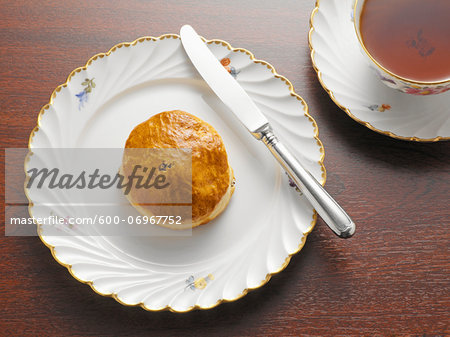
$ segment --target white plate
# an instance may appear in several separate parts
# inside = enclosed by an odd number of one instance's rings
[[[66,83],[56,88],[49,103],[41,109],[37,126],[30,136],[29,148],[122,148],[132,128],[154,114],[167,110],[180,109],[196,115],[211,124],[223,138],[236,178],[236,189],[228,207],[223,214],[211,222],[193,230],[191,237],[137,237],[75,236],[49,236],[42,225],[39,231],[41,239],[50,249],[55,259],[67,268],[76,279],[89,285],[99,294],[112,297],[124,305],[139,305],[148,310],[169,310],[183,312],[196,308],[207,309],[226,301],[233,301],[268,282],[272,274],[279,272],[287,266],[291,256],[300,250],[316,221],[315,212],[306,200],[290,185],[286,176],[264,146],[255,140],[236,119],[225,111],[222,104],[199,76],[188,59],[177,35],[165,35],[157,38],[145,37],[130,43],[118,44],[105,54],[94,55],[84,67],[73,70]],[[255,60],[251,53],[243,49],[233,49],[223,40],[208,41],[208,46],[219,59],[230,58],[229,69],[271,122],[276,132],[294,151],[316,178],[324,184],[326,176],[323,164],[324,153],[316,124],[309,114],[305,102],[294,91],[290,82],[276,73],[273,67],[264,61]],[[45,202],[47,196],[33,190],[29,193],[30,205],[34,201]],[[52,211],[30,206],[30,214],[40,218]],[[71,209],[67,207],[66,216],[76,217]],[[48,165],[58,158],[46,158]],[[62,214],[61,207],[53,213]]]
[[[399,139],[414,141],[437,141],[450,139],[450,91],[438,95],[418,96],[403,93],[384,85],[365,61],[359,47],[353,24],[352,11],[354,0],[317,0],[316,6],[311,15],[311,26],[309,37],[312,61],[320,82],[335,103],[351,117],[360,123],[377,132]]]

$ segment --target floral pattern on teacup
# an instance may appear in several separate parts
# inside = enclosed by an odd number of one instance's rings
[[[450,83],[425,85],[417,84],[410,83],[396,78],[388,74],[373,66],[371,67],[375,70],[383,83],[392,88],[408,94],[419,95],[423,96],[428,95],[440,94],[450,90]]]
[[[369,65],[371,69],[373,69],[383,83],[389,87],[408,94],[425,96],[428,95],[440,94],[450,90],[450,82],[445,83],[441,84],[428,84],[411,83],[397,78],[389,74],[381,69],[377,67],[369,61],[368,57],[365,59],[370,62]]]
[[[419,88],[409,87],[405,89],[405,92],[409,94],[418,95],[430,95],[443,93],[450,90],[450,86],[444,86],[440,87],[427,87]]]

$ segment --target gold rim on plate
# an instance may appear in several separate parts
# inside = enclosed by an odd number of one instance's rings
[[[81,283],[89,285],[94,292],[105,297],[111,297],[124,306],[139,306],[148,311],[167,311],[183,313],[198,309],[204,310],[211,309],[223,303],[236,301],[244,296],[250,291],[257,289],[268,283],[272,276],[279,273],[285,269],[289,263],[293,255],[297,254],[303,247],[306,241],[307,236],[313,229],[317,221],[317,213],[313,209],[313,217],[310,225],[302,237],[301,241],[295,251],[287,256],[281,267],[276,271],[272,273],[268,273],[258,286],[250,288],[245,288],[240,295],[233,299],[229,300],[221,299],[211,306],[207,307],[196,305],[189,308],[185,311],[178,311],[168,305],[160,309],[149,309],[144,303],[130,304],[125,303],[119,299],[115,293],[108,294],[102,293],[95,289],[92,281],[84,281],[75,276],[72,270],[72,265],[64,263],[57,258],[55,251],[55,247],[47,243],[42,236],[41,224],[38,222],[37,229],[38,235],[44,245],[48,247],[54,259],[61,265],[67,268],[72,277]],[[141,42],[150,40],[155,41],[171,38],[176,39],[180,38],[178,34],[165,34],[158,37],[147,36],[139,38],[131,42],[125,42],[117,44],[105,53],[99,53],[90,58],[84,66],[74,69],[69,75],[65,83],[58,86],[51,95],[48,103],[42,107],[38,115],[37,124],[33,129],[30,135],[28,145],[29,151],[26,157],[24,165],[24,169],[26,177],[24,184],[24,191],[29,203],[28,210],[31,217],[34,218],[32,213],[33,203],[28,194],[26,187],[29,177],[26,171],[26,166],[29,160],[29,157],[33,154],[31,145],[34,136],[39,130],[42,117],[46,111],[52,106],[54,98],[61,89],[67,86],[73,76],[77,73],[86,69],[95,59],[107,57],[116,50],[125,47],[133,46]],[[216,39],[208,40],[201,38],[207,43],[221,44],[233,52],[243,52],[250,56],[252,61],[266,66],[276,77],[283,81],[289,87],[290,95],[301,101],[305,111],[305,116],[312,122],[314,130],[314,138],[319,146],[321,155],[319,163],[322,173],[322,179],[320,183],[324,186],[326,179],[326,170],[324,164],[324,147],[318,136],[319,130],[316,122],[309,113],[308,106],[302,97],[295,92],[292,83],[285,77],[277,73],[274,67],[269,63],[265,61],[256,59],[251,52],[243,48],[233,48],[228,42]]]
[[[315,58],[315,52],[314,48],[312,44],[312,35],[315,30],[314,25],[314,18],[316,14],[319,10],[321,0],[316,0],[315,8],[313,10],[310,17],[310,29],[308,35],[308,40],[310,51],[311,58],[313,67],[317,74],[319,82],[324,89],[328,94],[334,103],[348,115],[357,122],[376,132],[393,138],[407,141],[424,142],[436,142],[446,140],[450,140],[450,137],[446,137],[438,136],[434,138],[422,138],[414,136],[412,137],[406,137],[394,134],[393,132],[387,131],[382,130],[375,127],[368,122],[361,120],[351,113],[350,109],[346,107],[339,102],[334,95],[333,91],[326,86],[322,79],[322,73],[319,69],[316,63]]]

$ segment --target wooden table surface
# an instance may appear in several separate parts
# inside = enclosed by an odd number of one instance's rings
[[[450,333],[450,282],[449,235],[450,142],[425,144],[400,141],[378,134],[355,122],[336,106],[321,87],[311,64],[307,38],[310,13],[314,6],[313,0],[238,0],[78,1],[2,1],[0,5],[0,79],[1,147],[26,147],[39,110],[47,102],[54,88],[65,81],[68,74],[96,53],[106,51],[119,42],[131,41],[141,36],[178,32],[182,24],[191,23],[204,37],[225,39],[235,46],[251,50],[257,57],[273,64],[278,72],[291,80],[296,90],[308,103],[311,114],[317,122],[325,149],[325,165],[328,171],[327,188],[351,215],[357,224],[357,234],[349,240],[338,239],[320,219],[302,251],[294,257],[286,269],[272,278],[268,284],[235,302],[222,304],[211,310],[177,314],[169,312],[147,312],[137,307],[124,307],[110,298],[101,297],[71,277],[67,270],[54,261],[49,251],[37,237],[2,237],[0,241],[0,335],[140,336],[255,335],[385,335],[442,336]]]

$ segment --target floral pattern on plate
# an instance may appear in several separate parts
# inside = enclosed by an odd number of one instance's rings
[[[189,288],[190,290],[194,291],[197,289],[201,290],[205,288],[210,281],[214,280],[214,276],[212,274],[208,274],[206,277],[202,277],[195,279],[193,275],[190,276],[185,282],[187,285],[185,289]]]
[[[86,78],[81,84],[84,88],[82,91],[75,95],[78,99],[79,104],[78,105],[78,109],[80,110],[84,107],[84,103],[88,101],[88,96],[96,86],[95,81],[94,83],[94,78],[90,79]]]

